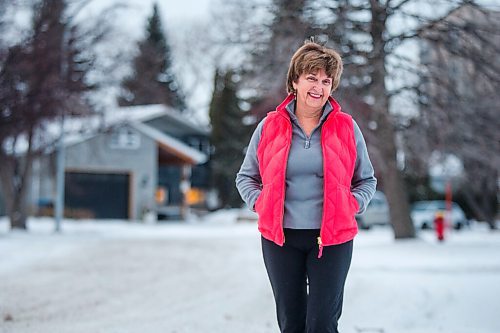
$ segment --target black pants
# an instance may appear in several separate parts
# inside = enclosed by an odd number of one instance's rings
[[[322,257],[318,259],[318,250],[317,239],[320,230],[285,229],[285,245],[281,247],[266,239],[262,238],[262,248],[265,266],[270,280],[274,295],[279,326],[282,333],[338,333],[337,325],[342,309],[344,285],[350,265],[352,254],[353,240],[339,245],[324,247]]]

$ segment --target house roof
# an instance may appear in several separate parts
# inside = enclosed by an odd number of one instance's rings
[[[135,121],[130,125],[145,135],[155,140],[162,148],[179,157],[193,164],[199,164],[203,163],[207,161],[207,156],[203,153],[187,145],[181,141],[171,136],[143,123]]]
[[[156,104],[154,105],[133,106],[123,107],[119,107],[109,112],[106,117],[106,122],[113,123],[117,123],[124,119],[139,121],[147,124],[178,139],[188,135],[208,135],[209,131],[207,127],[196,123],[188,115],[183,114],[168,106],[160,104]]]
[[[163,118],[167,122],[174,119],[176,124],[182,124],[183,127],[188,129],[193,133],[205,133],[204,129],[197,129],[197,125],[185,119],[184,116],[168,107],[163,105],[148,105],[144,106],[120,107],[110,111],[103,115],[97,115],[89,117],[73,117],[65,118],[64,129],[72,134],[65,135],[64,140],[65,146],[69,146],[83,142],[92,138],[108,129],[120,126],[129,125],[157,142],[162,149],[172,154],[189,163],[196,164],[204,163],[208,158],[205,154],[191,147],[177,138],[171,135],[167,130],[165,133],[163,128],[158,129],[145,122],[156,121]]]
[[[152,119],[165,115],[168,107],[164,105],[158,104],[153,105],[133,106],[121,107],[117,107],[109,109],[104,113],[104,122],[108,124],[114,124],[125,121],[139,121],[143,122]]]

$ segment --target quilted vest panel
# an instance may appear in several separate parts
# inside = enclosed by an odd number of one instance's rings
[[[321,140],[323,156],[324,182],[324,192],[323,215],[320,234],[322,246],[344,243],[354,238],[357,232],[357,227],[355,215],[359,208],[356,200],[351,193],[350,188],[356,160],[356,148],[352,117],[340,111],[340,106],[331,96],[329,100],[333,109],[321,127]],[[293,95],[289,95],[278,107],[276,111],[269,112],[263,126],[262,133],[257,152],[262,183],[262,191],[255,204],[255,209],[259,216],[258,227],[263,237],[281,246],[284,244],[283,224],[286,178],[286,168],[292,137],[292,124],[285,106],[293,100]]]

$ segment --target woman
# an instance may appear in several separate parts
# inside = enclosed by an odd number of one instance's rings
[[[342,308],[344,286],[352,255],[353,239],[358,231],[354,214],[363,212],[375,192],[376,180],[363,137],[358,126],[351,116],[341,112],[339,104],[329,95],[338,87],[342,70],[342,60],[337,52],[313,42],[306,42],[292,57],[287,76],[288,97],[260,122],[252,136],[244,161],[236,178],[236,184],[242,198],[259,216],[258,227],[262,235],[262,248],[265,266],[272,286],[280,330],[287,333],[338,332],[337,325]]]

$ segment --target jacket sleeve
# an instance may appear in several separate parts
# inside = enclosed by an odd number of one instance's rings
[[[353,120],[355,138],[357,155],[353,177],[351,183],[351,191],[359,205],[358,215],[359,214],[363,213],[368,205],[376,190],[377,180],[374,175],[374,170],[371,162],[368,153],[365,141],[361,131],[357,123]]]
[[[264,118],[258,125],[252,136],[246,152],[244,160],[236,177],[236,185],[241,197],[251,210],[255,211],[254,207],[255,203],[261,192],[262,188],[262,182],[259,167],[257,152],[258,145],[261,137],[263,124],[266,118]]]

